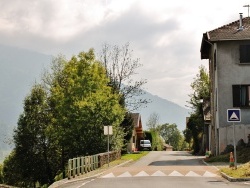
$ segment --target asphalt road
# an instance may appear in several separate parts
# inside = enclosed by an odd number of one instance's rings
[[[134,163],[120,167],[113,168],[106,171],[98,177],[80,180],[60,185],[59,188],[106,188],[104,187],[113,188],[151,188],[155,187],[159,188],[163,187],[180,188],[222,188],[220,187],[235,188],[250,187],[250,185],[244,182],[231,183],[226,180],[219,175],[217,168],[205,165],[201,160],[203,157],[192,156],[186,152],[177,152],[163,151],[159,152],[151,151],[148,155],[143,157],[142,159]]]

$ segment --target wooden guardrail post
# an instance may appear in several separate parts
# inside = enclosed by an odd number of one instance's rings
[[[76,168],[77,176],[79,176],[80,172],[80,158],[78,156],[76,159]]]
[[[76,172],[76,161],[74,157],[73,159],[73,166],[72,171],[73,169],[72,175],[74,179]]]
[[[70,179],[72,175],[72,159],[69,159],[68,162],[68,179]]]

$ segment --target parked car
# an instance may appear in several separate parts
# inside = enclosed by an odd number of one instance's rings
[[[151,150],[152,150],[152,148],[150,140],[140,140],[140,150],[146,150],[144,149]]]

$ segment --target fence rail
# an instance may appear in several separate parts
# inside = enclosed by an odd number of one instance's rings
[[[98,168],[99,161],[98,160],[98,155],[92,155],[94,156],[76,157],[78,158],[69,159],[68,164],[68,179],[70,179],[75,177],[75,175],[79,176],[81,174],[87,173],[94,170]]]

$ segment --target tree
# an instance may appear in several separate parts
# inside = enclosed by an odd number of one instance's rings
[[[205,148],[203,148],[201,144],[204,132],[204,118],[203,113],[202,104],[201,100],[209,99],[210,97],[210,83],[209,76],[204,66],[200,66],[199,68],[199,72],[194,79],[195,80],[191,83],[191,87],[193,91],[193,93],[189,95],[190,99],[188,102],[193,110],[190,117],[188,124],[187,129],[189,129],[192,135],[193,142],[193,146],[194,153],[196,153],[201,152],[199,153],[205,152]],[[186,137],[185,140],[191,140],[187,137]],[[189,136],[188,134],[185,134],[185,136]],[[188,133],[188,131],[185,132]]]
[[[132,52],[133,52],[130,48],[129,43],[128,43],[121,47],[117,46],[111,46],[107,44],[104,44],[100,57],[101,61],[103,65],[107,71],[107,75],[110,79],[109,85],[113,88],[113,92],[118,92],[122,96],[120,104],[126,106],[129,111],[133,111],[145,105],[150,101],[147,99],[143,99],[139,97],[145,93],[142,89],[142,86],[147,82],[144,78],[138,81],[134,81],[132,78],[136,73],[136,69],[142,66],[139,62],[139,58],[133,59],[132,56]]]
[[[200,66],[199,68],[199,72],[194,79],[195,80],[191,83],[191,87],[193,91],[194,92],[189,95],[190,99],[191,100],[187,102],[192,106],[190,106],[194,111],[195,112],[200,112],[201,108],[200,109],[201,99],[208,99],[210,96],[210,83],[209,76],[205,67],[204,66]]]
[[[184,137],[184,141],[188,143],[188,148],[190,149],[191,148],[192,138],[192,134],[191,129],[186,128],[183,132]]]
[[[24,101],[24,112],[20,115],[17,128],[14,132],[14,142],[15,146],[14,151],[10,157],[5,163],[4,167],[5,181],[10,184],[19,185],[21,181],[23,186],[33,186],[37,182],[43,184],[52,183],[56,172],[52,170],[52,166],[56,165],[56,160],[54,160],[52,164],[51,160],[56,154],[54,148],[50,148],[50,142],[48,128],[51,122],[51,115],[49,111],[49,107],[47,101],[47,94],[44,88],[41,85],[37,84],[32,87],[31,94],[27,96]],[[15,174],[18,173],[18,176],[14,177],[14,178],[7,175],[8,174]],[[10,161],[16,166],[11,167]]]
[[[166,143],[167,143],[172,146],[174,150],[181,150],[182,148],[182,142],[183,144],[182,136],[179,130],[178,129],[176,124],[171,124],[165,123],[167,124],[164,124],[159,127],[160,129],[160,135],[162,136]]]
[[[150,130],[155,130],[156,132],[156,129],[159,123],[159,114],[155,113],[154,113],[150,114],[150,115],[146,123],[146,125],[149,129]]]
[[[132,114],[127,112],[125,115],[123,122],[121,124],[122,129],[123,127],[124,136],[123,141],[123,145],[122,152],[127,152],[127,146],[130,141],[131,138],[133,133],[134,126],[133,121]]]
[[[9,184],[25,187],[34,187],[37,181],[42,185],[52,183],[55,176],[62,173],[65,178],[65,165],[68,159],[79,156],[90,155],[106,151],[107,138],[103,133],[103,125],[113,125],[113,133],[110,144],[110,149],[120,150],[123,145],[123,140],[124,134],[123,129],[120,125],[124,118],[125,113],[125,109],[119,102],[121,97],[119,93],[114,93],[113,88],[109,86],[109,79],[106,74],[106,70],[99,61],[96,60],[93,49],[91,49],[87,52],[81,52],[77,57],[73,56],[68,62],[62,55],[53,61],[52,71],[48,71],[43,78],[43,84],[36,84],[32,87],[31,92],[24,100],[24,110],[19,119],[17,129],[15,130],[14,139],[15,147],[12,154],[4,164],[4,176]]]
[[[156,113],[152,113],[149,118],[147,122],[146,121],[146,126],[147,126],[151,134],[152,138],[152,148],[153,150],[157,150],[159,151],[163,149],[163,145],[164,143],[161,137],[160,137],[159,120],[159,115]]]
[[[51,83],[50,90],[51,95],[49,99],[54,119],[53,123],[55,131],[62,154],[62,172],[64,172],[64,165],[69,158],[82,155],[90,155],[106,151],[106,138],[103,134],[103,125],[113,125],[113,135],[111,139],[111,149],[121,149],[123,140],[123,136],[122,129],[119,127],[124,118],[125,112],[124,108],[119,103],[120,99],[120,95],[112,92],[112,88],[108,85],[109,81],[105,69],[95,58],[93,48],[88,51],[79,53],[78,57],[73,56],[64,66],[58,79],[58,75]]]

